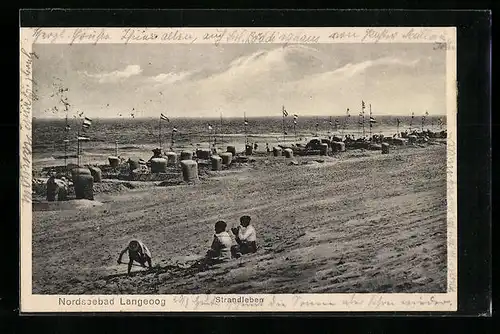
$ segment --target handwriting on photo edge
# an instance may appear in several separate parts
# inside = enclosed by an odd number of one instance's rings
[[[321,309],[336,309],[340,308],[345,309],[365,307],[372,309],[376,309],[391,308],[403,306],[413,308],[427,307],[452,306],[453,302],[448,298],[437,295],[425,296],[414,298],[395,300],[391,296],[375,295],[368,297],[357,294],[353,294],[343,299],[337,300],[325,300],[309,299],[299,294],[292,296],[292,300],[282,298],[278,294],[265,299],[261,298],[244,296],[239,299],[235,297],[230,298],[211,295],[182,295],[174,297],[173,303],[185,309],[192,309],[197,310],[204,306],[216,308],[222,307],[227,309],[234,310],[249,308],[260,307],[285,310],[290,308],[297,309],[312,309],[316,308]],[[249,297],[253,300],[248,301]]]
[[[316,34],[313,29],[304,29],[293,31],[288,30],[270,29],[226,28],[212,29],[198,33],[181,28],[167,28],[163,29],[147,28],[123,28],[120,32],[119,41],[125,44],[133,42],[141,42],[145,43],[155,41],[187,43],[193,43],[200,39],[205,42],[210,42],[216,45],[223,43],[264,44],[269,43],[287,44],[292,43],[316,43],[345,40],[358,41],[362,43],[373,43],[397,41],[434,42],[434,50],[454,50],[455,46],[444,32],[440,32],[427,28],[400,28],[396,29],[382,28],[351,29],[341,30],[337,29],[327,35],[326,39],[320,34]],[[50,30],[45,30],[37,27],[33,32],[33,42],[47,42],[54,43],[64,39],[71,45],[75,43],[86,43],[94,45],[104,42],[116,42],[107,28],[85,28]]]
[[[33,52],[28,52],[22,47],[21,52],[22,63],[21,61],[21,78],[20,101],[20,136],[21,141],[20,150],[20,182],[22,190],[21,197],[22,202],[29,204],[31,204],[32,189],[31,178],[32,148],[32,137],[31,132],[32,128],[31,119],[31,110],[33,101],[39,99],[33,90],[37,83],[32,78],[32,68],[34,59],[38,59],[38,55]]]

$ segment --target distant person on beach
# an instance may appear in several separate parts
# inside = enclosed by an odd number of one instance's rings
[[[152,150],[153,154],[153,156],[148,160],[150,161],[155,158],[163,158],[163,156],[161,148],[157,148]]]
[[[266,143],[266,152],[269,153],[270,153],[269,145],[270,144]]]
[[[136,239],[132,239],[129,243],[127,247],[121,252],[117,261],[118,265],[122,263],[121,260],[124,254],[124,253],[128,251],[129,259],[128,266],[128,270],[127,272],[130,276],[131,269],[134,261],[138,262],[142,267],[145,267],[146,262],[151,270],[152,266],[152,260],[151,253],[145,244],[140,241]]]
[[[226,230],[227,226],[226,222],[222,221],[216,221],[215,228],[215,232],[213,241],[210,248],[206,253],[206,257],[210,259],[227,260],[231,259],[233,257],[237,258],[241,255],[238,250],[238,246],[233,244],[233,240],[229,234]]]
[[[231,230],[235,236],[236,240],[238,244],[240,253],[243,254],[254,253],[257,251],[256,240],[256,232],[254,228],[250,223],[251,221],[251,216],[245,215],[240,218],[240,225],[236,228],[232,228]]]
[[[254,143],[254,150],[257,150],[258,148],[258,144],[256,143]]]

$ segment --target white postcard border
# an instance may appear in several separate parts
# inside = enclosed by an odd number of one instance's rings
[[[46,312],[328,312],[349,311],[353,312],[414,311],[457,311],[457,172],[456,129],[457,97],[456,72],[456,27],[359,27],[347,28],[331,27],[319,28],[305,27],[281,28],[26,28],[20,30],[20,219],[20,249],[21,253],[20,270],[20,312]],[[48,44],[84,44],[115,43],[125,44],[138,43],[191,43],[204,44],[237,43],[313,44],[318,43],[433,43],[436,49],[446,49],[446,58],[447,159],[447,292],[432,294],[288,294],[188,295],[33,295],[32,290],[32,222],[31,191],[32,165],[31,148],[32,142],[31,133],[33,82],[31,73],[33,57],[32,50],[33,43]]]

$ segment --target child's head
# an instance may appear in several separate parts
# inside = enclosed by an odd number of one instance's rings
[[[240,223],[243,227],[247,227],[250,223],[251,219],[251,217],[247,215],[243,215],[245,216],[240,217]]]
[[[129,245],[129,249],[132,251],[138,251],[140,247],[139,242],[137,240],[133,240],[131,241],[130,241]]]
[[[222,221],[217,221],[215,225],[215,231],[216,233],[220,233],[225,231],[227,226],[226,222]]]

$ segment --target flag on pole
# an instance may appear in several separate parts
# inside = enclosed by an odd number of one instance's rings
[[[160,119],[163,120],[167,121],[168,122],[169,122],[169,118],[165,115],[162,113],[161,114]]]
[[[297,119],[298,117],[297,113],[296,115],[295,113],[293,116],[294,119]]]
[[[363,110],[365,107],[365,103],[366,102],[362,101],[362,106]]]
[[[376,123],[376,122],[375,118],[370,116],[370,123]]]
[[[77,139],[79,141],[90,141],[90,138],[88,137],[78,136]]]
[[[83,128],[86,129],[90,128],[92,121],[90,118],[86,117],[85,117],[83,122],[82,125]]]
[[[288,116],[288,113],[284,106],[282,106],[282,108],[283,116],[286,117]]]

